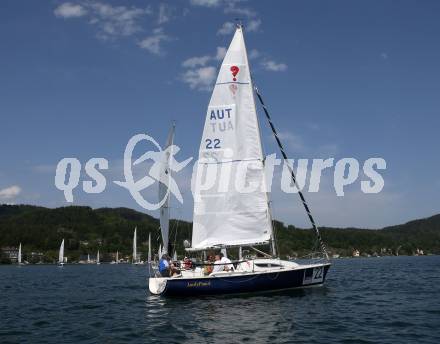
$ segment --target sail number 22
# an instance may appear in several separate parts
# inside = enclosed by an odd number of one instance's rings
[[[205,141],[206,145],[206,149],[217,149],[221,148],[220,145],[220,139],[216,139],[210,140],[212,139],[206,139]]]

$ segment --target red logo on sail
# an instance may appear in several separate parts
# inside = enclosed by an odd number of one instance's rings
[[[230,70],[232,73],[233,77],[233,81],[236,81],[236,75],[238,74],[239,70],[240,70],[238,66],[231,66]]]

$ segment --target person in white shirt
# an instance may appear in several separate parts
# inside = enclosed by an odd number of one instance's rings
[[[214,265],[211,274],[217,272],[225,271],[229,271],[234,268],[233,267],[232,263],[228,258],[224,257],[222,253],[218,253],[220,254],[216,254],[215,259]]]
[[[224,264],[226,265],[223,265],[225,271],[229,271],[233,270],[233,266],[231,260],[226,257],[224,257],[222,253],[220,253],[221,261],[222,264]]]

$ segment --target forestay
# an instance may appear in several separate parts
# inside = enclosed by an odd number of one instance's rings
[[[252,84],[242,28],[238,27],[221,66],[208,108],[200,147],[196,181],[194,187],[194,207],[192,249],[201,249],[218,246],[228,246],[264,243],[271,239],[272,227],[265,185],[264,165],[259,126],[256,111]],[[214,168],[216,173],[212,174]]]

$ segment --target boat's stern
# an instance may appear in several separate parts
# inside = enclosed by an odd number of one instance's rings
[[[168,279],[166,278],[151,277],[150,279],[149,277],[149,290],[152,294],[157,295],[159,295],[163,293],[166,288]]]

